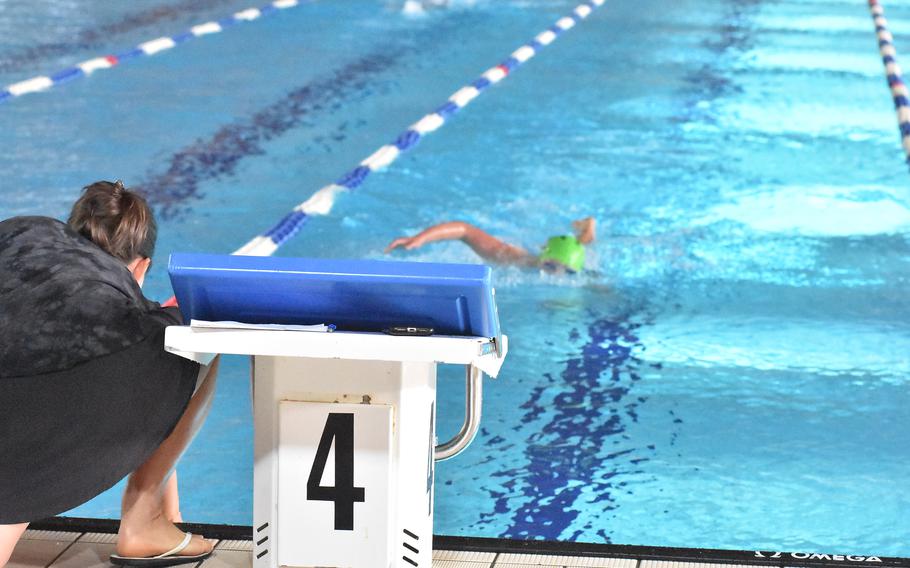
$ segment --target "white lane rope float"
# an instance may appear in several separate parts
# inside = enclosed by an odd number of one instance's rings
[[[217,33],[239,23],[253,21],[281,10],[294,7],[308,0],[275,0],[260,8],[249,8],[217,21],[211,21],[197,25],[178,35],[161,37],[143,43],[125,52],[115,55],[109,55],[93,58],[49,76],[39,76],[12,84],[0,91],[0,103],[28,94],[42,91],[81,77],[90,75],[96,71],[113,67],[125,61],[143,56],[150,56],[172,48],[194,38]]]
[[[320,189],[296,207],[269,230],[259,235],[234,252],[235,255],[270,256],[300,230],[310,217],[329,214],[338,195],[355,189],[361,185],[369,175],[390,165],[404,152],[415,146],[422,137],[440,128],[452,116],[481,94],[484,90],[508,76],[510,72],[531,58],[544,47],[550,44],[560,35],[588,16],[594,9],[604,4],[606,0],[589,0],[574,9],[571,15],[561,18],[552,26],[539,34],[530,42],[518,48],[502,63],[489,69],[473,82],[452,94],[444,104],[412,125],[393,142],[383,146],[335,182]]]
[[[896,60],[897,55],[893,43],[893,37],[888,28],[888,23],[884,15],[884,9],[878,0],[868,0],[870,10],[875,26],[880,52],[885,68],[886,76],[895,106],[902,143],[907,162],[910,164],[910,93],[903,79],[901,69]]]

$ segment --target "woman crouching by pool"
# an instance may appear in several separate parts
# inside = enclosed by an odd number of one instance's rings
[[[44,217],[17,217],[0,222],[0,502],[0,567],[5,565],[28,522],[56,515],[90,500],[130,474],[122,500],[122,516],[114,564],[158,566],[195,562],[211,554],[213,543],[198,536],[185,534],[173,524],[180,519],[174,467],[205,419],[213,397],[218,360],[205,367],[164,351],[165,326],[182,323],[177,308],[164,308],[142,296],[141,287],[150,265],[158,229],[146,200],[117,182],[97,182],[85,188],[66,223]]]

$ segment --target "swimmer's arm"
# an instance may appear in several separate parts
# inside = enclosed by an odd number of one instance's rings
[[[412,237],[401,237],[394,240],[386,249],[386,253],[398,247],[403,247],[407,250],[412,250],[431,242],[443,240],[460,240],[466,243],[480,256],[486,260],[501,264],[514,264],[529,265],[535,263],[535,258],[523,249],[505,242],[470,224],[456,221],[439,224],[429,228]]]
[[[402,247],[408,250],[417,249],[430,242],[445,240],[461,240],[464,236],[466,228],[470,225],[460,222],[446,222],[428,228],[412,237],[400,237],[394,240],[386,247],[385,252],[387,253],[397,248]]]
[[[520,247],[507,243],[491,235],[476,227],[465,223],[465,232],[461,240],[467,244],[480,256],[486,260],[499,264],[528,266],[536,264],[536,258]]]

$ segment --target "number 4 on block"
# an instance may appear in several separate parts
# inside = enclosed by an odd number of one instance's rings
[[[354,415],[350,413],[329,413],[319,442],[314,462],[307,481],[307,500],[334,502],[334,510],[335,514],[334,525],[335,530],[354,531],[354,503],[365,503],[365,488],[354,486]],[[320,485],[334,440],[335,448],[335,486]]]

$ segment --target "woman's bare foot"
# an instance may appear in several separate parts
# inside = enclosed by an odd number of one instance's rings
[[[162,554],[179,545],[186,534],[161,515],[140,528],[121,523],[117,544],[117,554],[121,556],[136,557],[150,557]],[[193,535],[191,542],[177,556],[194,556],[204,554],[212,551],[214,543],[198,535]]]
[[[117,554],[121,556],[138,557],[147,557],[159,555],[172,550],[184,540],[185,533],[175,525],[171,518],[175,514],[180,515],[178,510],[167,510],[175,505],[176,481],[175,472],[165,476],[163,481],[156,485],[151,483],[152,490],[146,475],[149,466],[148,462],[130,476],[123,494],[121,523],[118,531]],[[215,544],[195,534],[190,542],[177,556],[194,556],[210,552]],[[166,497],[170,490],[170,502]],[[160,478],[155,474],[154,479]]]

